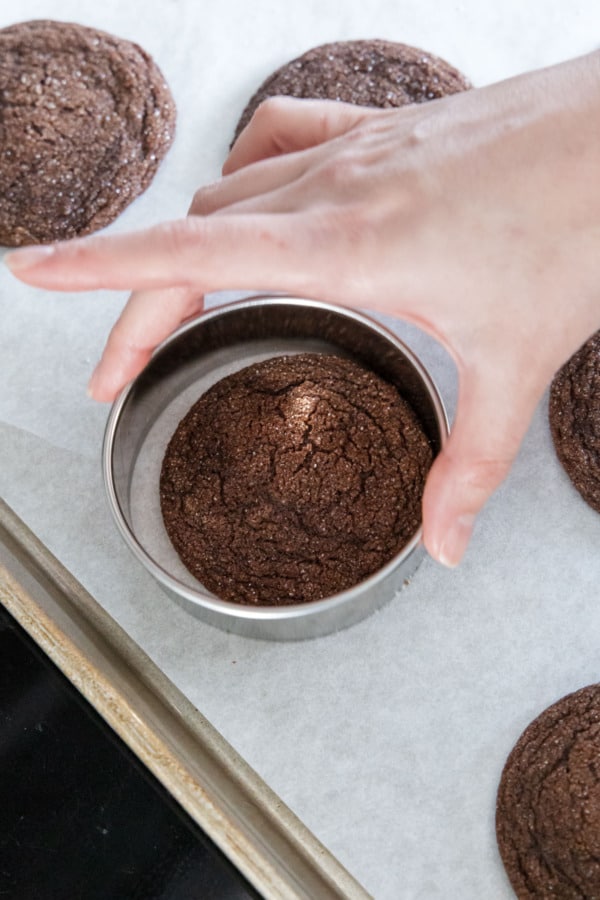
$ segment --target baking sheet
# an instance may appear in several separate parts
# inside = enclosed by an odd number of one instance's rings
[[[315,897],[332,900],[367,900],[368,895],[186,699],[9,508],[0,499],[0,602],[149,770],[258,891],[268,900],[311,900]]]
[[[205,626],[168,599],[132,557],[117,534],[104,500],[99,451],[107,410],[87,399],[84,388],[109,329],[126,299],[123,293],[59,295],[26,288],[3,271],[0,275],[0,493],[82,583],[315,834],[376,898],[445,898],[507,900],[512,896],[496,851],[493,827],[495,791],[504,759],[524,726],[544,707],[567,692],[599,679],[600,518],[579,498],[556,461],[547,426],[546,397],[540,404],[511,475],[482,515],[464,564],[452,573],[426,559],[407,590],[375,615],[343,633],[295,645],[248,640]],[[553,0],[441,2],[422,0],[335,3],[331,0],[290,5],[257,0],[250,8],[239,0],[198,4],[191,0],[165,0],[159,5],[83,0],[20,0],[18,18],[68,18],[137,40],[158,59],[180,107],[176,142],[152,187],[109,228],[114,233],[183,214],[197,185],[216,178],[241,108],[263,77],[287,59],[325,40],[379,36],[427,47],[461,68],[477,85],[593,49],[600,13],[594,0],[574,0],[566,27],[564,5]],[[443,350],[413,328],[393,324],[431,370],[452,413],[456,391],[455,371]],[[3,5],[0,26],[17,18]],[[230,294],[210,298],[211,305],[234,297]]]

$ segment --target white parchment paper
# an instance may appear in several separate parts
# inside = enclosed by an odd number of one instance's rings
[[[427,559],[406,591],[376,615],[338,635],[296,644],[265,643],[233,636],[202,624],[169,600],[124,547],[109,515],[101,481],[100,450],[107,409],[86,399],[85,385],[112,324],[126,299],[124,294],[51,294],[25,287],[1,271],[0,286],[0,493],[19,515],[376,898],[492,900],[512,897],[493,838],[495,794],[505,756],[526,724],[557,697],[600,678],[600,517],[583,503],[560,468],[549,438],[545,398],[537,411],[515,467],[482,516],[463,566],[451,573]],[[271,70],[312,46],[327,40],[380,37],[412,43],[443,55],[479,85],[593,49],[600,34],[600,10],[596,1],[520,0],[408,0],[269,2],[167,0],[153,5],[139,0],[21,0],[0,5],[0,27],[27,18],[60,18],[106,29],[139,43],[155,57],[172,87],[180,112],[176,142],[152,186],[109,229],[115,233],[184,214],[195,188],[218,177],[235,124],[248,97]],[[414,329],[392,323],[428,365],[452,411],[456,390],[454,369],[442,350]]]

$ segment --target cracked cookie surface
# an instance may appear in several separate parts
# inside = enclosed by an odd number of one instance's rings
[[[600,684],[594,684],[566,696],[547,709],[526,728],[508,758],[502,775],[497,798],[496,827],[499,850],[510,881],[520,900],[551,898],[558,900],[600,900]]]
[[[558,458],[570,479],[585,501],[596,511],[600,513],[600,330],[584,344],[558,372],[551,385],[549,408],[549,419],[552,437]]]
[[[444,60],[418,48],[395,42],[373,39],[329,43],[314,48],[281,67],[265,80],[249,101],[236,128],[233,143],[248,123],[257,107],[267,98],[279,95],[308,99],[336,100],[363,106],[382,108],[400,107],[443,97],[471,87],[469,81],[456,69]]]
[[[49,242],[91,233],[110,223],[134,199],[147,188],[173,140],[176,114],[174,101],[158,67],[139,46],[106,33],[75,24],[36,19],[0,29],[0,245],[11,246]]]
[[[178,426],[165,452],[160,479],[161,510],[167,533],[184,564],[203,585],[222,599],[247,604],[277,605],[314,601],[352,587],[386,564],[416,532],[421,522],[421,497],[432,458],[431,448],[416,415],[394,387],[353,361],[326,354],[303,354],[277,357],[247,367],[217,382],[197,401]]]

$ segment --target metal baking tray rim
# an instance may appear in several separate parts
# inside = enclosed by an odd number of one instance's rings
[[[265,898],[346,898],[360,900],[371,897],[206,719],[36,537],[0,497],[0,602],[220,849]]]

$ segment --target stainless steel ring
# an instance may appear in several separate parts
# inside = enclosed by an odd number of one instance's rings
[[[279,640],[298,640],[327,634],[358,622],[390,600],[414,572],[423,555],[421,528],[387,565],[351,589],[319,601],[293,605],[253,607],[220,600],[206,590],[185,570],[167,539],[160,514],[158,494],[158,471],[166,445],[177,423],[198,396],[223,375],[266,357],[289,352],[323,351],[355,358],[398,387],[421,419],[436,456],[448,437],[448,421],[438,390],[422,363],[398,337],[366,314],[322,301],[284,296],[259,296],[217,307],[181,327],[159,347],[142,373],[120,393],[110,412],[105,431],[102,455],[104,481],[110,508],[120,534],[139,562],[148,570],[167,593],[195,615],[214,626],[249,637]]]

